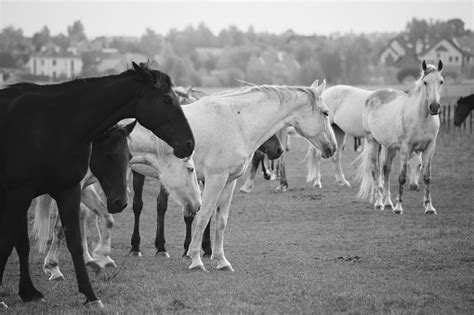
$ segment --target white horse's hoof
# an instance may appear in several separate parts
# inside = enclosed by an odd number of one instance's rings
[[[375,206],[374,204],[374,209],[379,211],[383,211],[384,210],[384,206],[381,204],[376,204]]]
[[[58,273],[51,273],[51,275],[48,280],[51,281],[60,281],[65,280],[65,279],[64,275],[60,272]]]
[[[2,301],[0,301],[0,309],[8,309],[8,306]]]
[[[160,252],[156,252],[155,256],[165,257],[166,258],[170,258],[170,256],[168,252],[164,251],[165,252],[161,251]]]
[[[384,205],[384,210],[392,210],[393,212],[394,207],[392,203],[388,203]]]
[[[104,309],[104,306],[100,299],[96,301],[86,302],[85,304],[88,308],[95,309],[99,310]]]
[[[396,207],[393,211],[393,213],[399,215],[403,214],[403,210],[401,209],[396,209]]]
[[[129,253],[133,256],[138,257],[142,257],[142,255],[141,251],[132,251]]]
[[[249,193],[251,192],[251,189],[248,189],[243,187],[241,188],[240,188],[239,192],[248,194]]]
[[[94,261],[90,261],[86,263],[86,266],[92,269],[92,271],[94,271],[96,275],[98,275],[104,272],[104,267],[101,266]]]
[[[233,272],[235,271],[231,265],[229,264],[230,265],[221,266],[217,266],[217,269],[221,271],[228,271]]]
[[[189,268],[189,270],[196,271],[201,271],[208,272],[208,270],[203,266],[205,265],[198,265],[194,266],[192,264]]]
[[[317,188],[322,189],[322,185],[321,182],[315,182],[313,185],[314,188]]]
[[[425,209],[425,214],[434,215],[432,214],[437,215],[437,213],[435,209],[427,209],[426,211]]]

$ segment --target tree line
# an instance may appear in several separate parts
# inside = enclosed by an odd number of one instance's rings
[[[247,30],[242,30],[235,26],[230,26],[215,34],[202,22],[197,27],[189,26],[182,30],[173,29],[164,35],[148,27],[142,36],[135,41],[120,37],[115,37],[107,44],[109,48],[115,48],[120,53],[138,53],[156,61],[158,68],[169,73],[176,84],[200,86],[233,86],[241,84],[236,79],[257,83],[301,85],[309,85],[315,78],[326,78],[330,83],[365,84],[378,80],[388,83],[397,80],[393,70],[379,64],[379,55],[384,46],[395,36],[402,34],[412,41],[471,34],[470,30],[464,29],[464,21],[457,19],[447,21],[416,19],[412,18],[401,33],[342,34],[303,36],[296,33],[291,29],[279,34],[264,32],[256,32],[251,25]],[[20,67],[25,64],[31,54],[38,52],[46,44],[53,43],[65,50],[76,42],[93,40],[87,37],[85,27],[80,21],[76,21],[68,27],[66,35],[62,34],[52,35],[46,26],[29,38],[25,37],[21,29],[10,27],[4,28],[0,34],[0,67]],[[96,75],[95,66],[100,60],[100,54],[89,52],[82,55],[86,75]]]

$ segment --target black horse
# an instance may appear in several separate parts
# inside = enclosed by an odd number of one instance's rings
[[[464,97],[460,97],[457,102],[457,105],[454,112],[454,125],[457,126],[461,126],[461,125],[465,120],[471,111],[474,110],[474,94]]]
[[[133,199],[134,223],[134,229],[131,241],[131,253],[141,257],[140,244],[139,220],[143,207],[142,195],[145,176],[134,171],[133,174],[133,183],[134,195]],[[156,254],[169,257],[165,245],[164,226],[165,214],[167,209],[169,193],[165,186],[161,184],[159,194],[157,198],[157,225],[155,241],[155,246],[157,250]],[[262,144],[254,155],[261,154],[266,154],[272,159],[278,158],[283,152],[282,145],[277,137],[274,135],[263,144]],[[192,235],[191,230],[193,221],[195,216],[193,215],[188,217],[184,216],[184,220],[186,225],[186,234],[184,244],[184,250],[183,257],[187,253],[191,240]],[[210,235],[210,221],[205,229],[202,244],[205,258],[212,256],[212,249]],[[257,167],[259,162],[257,161]]]
[[[128,70],[118,75],[97,78],[79,79],[60,84],[40,87],[36,90],[15,95],[15,89],[21,89],[21,84],[0,90],[0,278],[0,285],[8,258],[14,246],[18,253],[20,265],[20,275],[19,294],[23,301],[41,300],[44,296],[34,287],[30,277],[28,257],[30,248],[28,239],[27,210],[33,198],[46,192],[56,200],[61,220],[65,231],[68,248],[72,255],[79,291],[85,295],[87,303],[95,302],[98,307],[102,306],[92,289],[82,254],[81,236],[79,226],[80,182],[86,173],[93,139],[102,134],[120,120],[126,118],[137,118],[139,122],[174,148],[174,154],[180,158],[190,156],[194,149],[194,137],[176,96],[172,90],[171,80],[165,73],[148,69],[147,65],[138,66],[133,62],[133,70]]]

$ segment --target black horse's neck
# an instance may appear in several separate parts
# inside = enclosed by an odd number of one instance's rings
[[[73,132],[73,137],[80,141],[90,142],[98,135],[102,133],[120,120],[133,115],[136,101],[143,91],[146,84],[140,80],[134,71],[130,70],[120,74],[105,77],[78,79],[60,84],[48,85],[39,85],[27,83],[15,84],[1,92],[9,99],[28,94],[46,98],[45,103],[57,121],[68,126]],[[33,111],[43,104],[39,102],[31,106]]]

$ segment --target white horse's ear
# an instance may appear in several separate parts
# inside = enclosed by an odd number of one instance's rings
[[[442,61],[443,60],[439,59],[438,66],[438,71],[441,72],[442,71],[444,66]]]
[[[426,60],[423,60],[422,63],[422,70],[425,71],[427,70],[427,67]]]
[[[312,83],[311,88],[317,88],[319,83],[319,80],[316,80]]]
[[[319,95],[321,95],[324,91],[326,87],[326,80],[324,79],[321,85],[317,86],[316,90]]]

